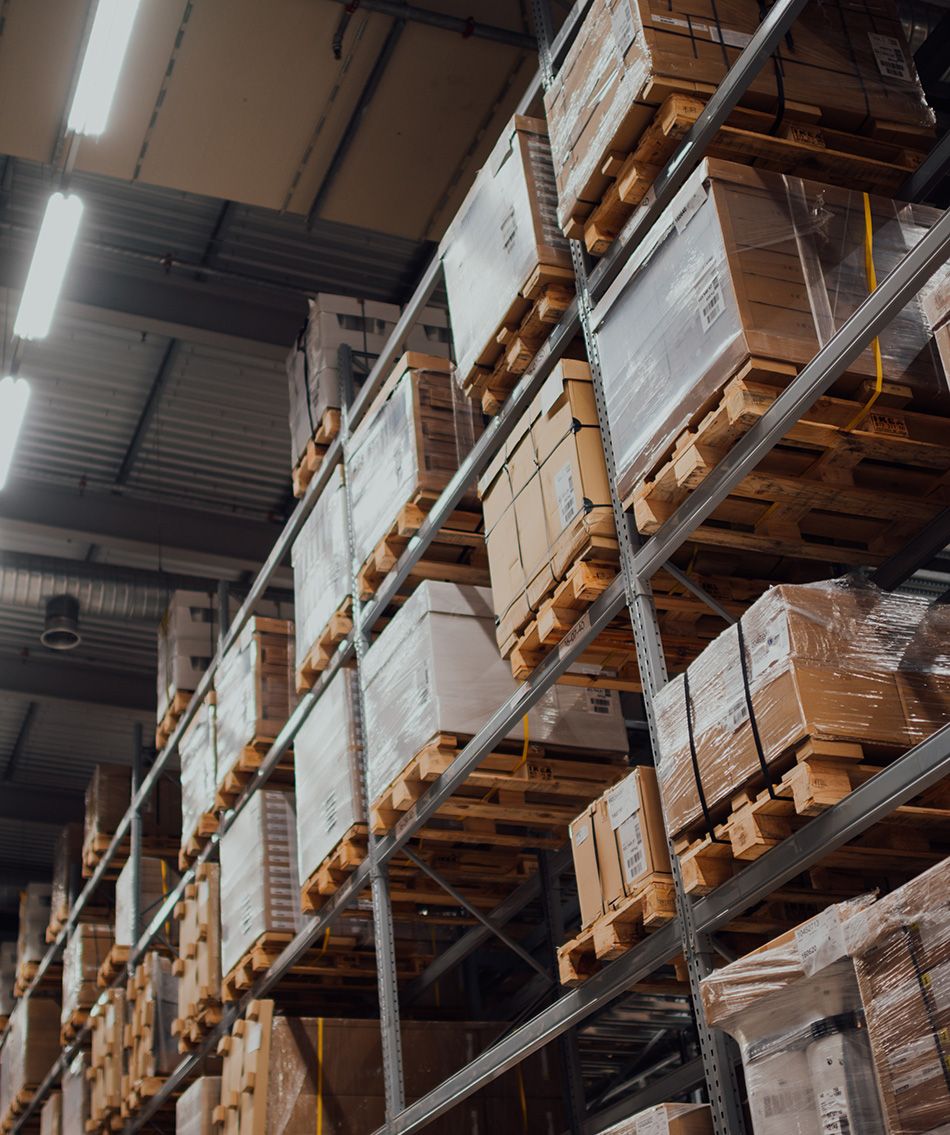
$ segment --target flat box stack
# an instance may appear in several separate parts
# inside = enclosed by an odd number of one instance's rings
[[[157,640],[157,718],[156,749],[162,749],[216,652],[218,640],[218,602],[216,592],[178,590],[173,593],[168,607],[159,625]]]
[[[10,1016],[6,1041],[3,1051],[2,1075],[0,1079],[0,1131],[7,1132],[11,1130],[17,1117],[31,1100],[35,1090],[46,1076],[59,1054],[59,1027],[60,1009],[59,1002],[50,997],[35,995],[17,1002]]]
[[[45,934],[50,918],[51,888],[48,884],[30,883],[20,892],[17,949],[16,992],[20,993],[30,984],[46,951]],[[59,974],[58,967],[54,972],[58,980]]]
[[[75,1054],[61,1079],[61,1135],[87,1135],[90,1115],[90,1072],[89,1055],[84,1049]]]
[[[40,1135],[61,1135],[62,1101],[60,1090],[52,1089],[48,1095],[41,1109],[40,1116]]]
[[[213,1112],[220,1105],[221,1089],[221,1076],[199,1076],[180,1096],[176,1105],[175,1129],[176,1135],[213,1135]]]
[[[198,865],[194,881],[187,885],[182,898],[175,908],[175,918],[178,924],[179,955],[172,970],[178,979],[178,1014],[172,1025],[172,1032],[178,1039],[179,1052],[190,1051],[220,1019],[222,998],[221,975],[220,870],[218,864],[206,862]]]
[[[85,813],[83,847],[83,877],[91,876],[112,839],[129,805],[131,797],[131,771],[128,766],[99,764],[95,768],[85,793]],[[181,824],[181,790],[178,776],[162,775],[142,812],[143,851],[148,855],[175,855],[179,843]],[[109,869],[118,872],[128,857],[129,839],[126,835]]]
[[[183,871],[190,865],[211,836],[218,830],[219,819],[214,807],[215,793],[218,783],[217,738],[216,706],[213,695],[209,695],[201,704],[179,743],[179,752],[182,807],[181,848],[179,852],[179,868]]]
[[[70,1042],[86,1022],[89,1010],[98,998],[99,990],[97,981],[99,970],[109,955],[113,945],[113,928],[108,925],[93,923],[79,923],[70,934],[63,952],[61,1023],[61,1037],[63,1044]]]
[[[574,282],[569,248],[557,226],[555,183],[546,126],[542,120],[516,116],[509,123],[475,181],[440,247],[460,381],[465,392],[480,402],[484,412],[495,414],[573,298]]]
[[[102,994],[103,1000],[94,1007],[91,1013],[92,1034],[90,1064],[90,1129],[103,1133],[122,1128],[123,1076],[125,1053],[125,1017],[126,997],[125,988],[113,988]]]
[[[172,1024],[177,1012],[177,986],[170,959],[157,952],[148,952],[129,980],[126,992],[130,1022],[126,1027],[126,1071],[123,1077],[122,1098],[122,1113],[130,1116],[159,1089],[178,1061],[177,1045],[172,1033]]]
[[[762,21],[762,8],[751,0],[730,0],[725,4],[704,0],[595,0],[545,99],[557,185],[559,222],[570,237],[583,237],[590,252],[603,253],[645,193]],[[934,119],[924,97],[894,3],[884,0],[865,5],[846,0],[835,0],[819,7],[806,7],[768,65],[759,71],[709,152],[714,156],[767,161],[775,168],[857,187],[894,192],[930,148]]]
[[[127,862],[120,873],[116,883],[115,898],[114,942],[99,970],[99,983],[101,987],[109,987],[125,966],[135,942],[132,923],[133,893],[133,875],[131,862]],[[178,881],[178,875],[163,858],[143,857],[140,863],[138,904],[142,930],[147,926]],[[165,935],[170,945],[175,941],[175,923],[170,919],[165,925]]]
[[[57,837],[54,852],[50,907],[50,917],[46,935],[47,942],[53,941],[68,917],[73,898],[80,892],[82,881],[82,862],[83,824],[71,823],[63,826]],[[97,919],[98,911],[90,903],[81,912],[80,917],[92,921]]]

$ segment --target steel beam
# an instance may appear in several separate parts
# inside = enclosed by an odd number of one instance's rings
[[[126,483],[134,465],[161,399],[162,393],[176,361],[179,345],[178,340],[171,338],[168,342],[161,361],[153,379],[147,396],[132,436],[115,477],[115,484],[121,485]]]
[[[914,537],[902,548],[877,568],[872,574],[872,581],[882,589],[890,591],[899,586],[918,570],[924,567],[939,555],[950,542],[950,507],[942,511],[934,520]]]
[[[26,659],[0,655],[0,690],[37,697],[72,700],[153,713],[155,705],[155,682],[153,676],[126,670],[111,670],[87,664],[82,660],[61,658],[51,661],[32,656]]]
[[[698,1057],[680,1065],[652,1082],[640,1091],[596,1113],[588,1119],[585,1125],[585,1135],[599,1135],[617,1123],[648,1108],[674,1099],[704,1085],[704,1073],[702,1060]]]
[[[29,737],[29,732],[38,707],[36,701],[29,701],[25,710],[13,745],[6,758],[0,778],[5,784],[13,778]]]
[[[357,8],[402,20],[416,22],[457,34],[464,38],[478,38],[526,51],[535,51],[536,43],[532,36],[509,29],[488,24],[474,19],[454,16],[396,0],[335,0],[353,10]]]

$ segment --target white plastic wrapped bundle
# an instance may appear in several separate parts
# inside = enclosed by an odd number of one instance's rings
[[[556,187],[546,126],[542,120],[517,116],[511,120],[478,175],[440,247],[449,305],[459,378],[467,385],[475,365],[485,360],[486,348],[492,358],[501,351],[494,337],[512,308],[517,308],[522,289],[539,264],[571,268],[569,246],[558,228]]]
[[[201,1076],[195,1080],[179,1098],[176,1104],[175,1135],[213,1135],[212,1113],[221,1101],[221,1076]]]
[[[509,664],[500,658],[495,641],[493,608],[489,589],[426,581],[412,594],[367,653],[363,669],[369,795],[371,803],[387,788],[420,749],[441,732],[463,737],[475,733],[517,689]],[[627,752],[627,739],[617,692],[556,684],[529,713],[530,740],[593,751]],[[513,738],[523,736],[521,723],[508,734]]]
[[[950,661],[947,656],[950,612],[919,597],[883,593],[869,585],[839,579],[833,582],[773,587],[710,645],[688,669],[665,686],[656,697],[658,741],[657,773],[670,835],[720,819],[732,795],[747,784],[764,782],[763,763],[777,779],[792,760],[793,746],[807,738],[875,744],[899,751],[921,740],[950,718]]]
[[[278,790],[263,789],[253,796],[220,841],[221,960],[223,973],[228,974],[256,941],[267,932],[297,932],[301,925],[297,864],[296,825],[293,796]]]
[[[217,595],[215,591],[208,592],[180,590],[173,592],[167,609],[159,625],[157,639],[157,719],[160,723],[177,692],[193,692],[217,650]]]
[[[17,942],[7,941],[0,943],[0,1017],[5,1018],[10,1016],[14,1002],[14,995],[13,991],[16,979],[17,959]]]
[[[51,885],[30,882],[21,893],[19,908],[19,923],[17,947],[17,955],[18,965],[40,962],[46,951],[45,932],[50,919]]]
[[[86,1124],[89,1118],[90,1097],[88,1075],[89,1059],[88,1052],[80,1051],[74,1057],[61,1079],[62,1096],[61,1135],[86,1135]]]
[[[87,1009],[96,1001],[99,992],[97,982],[99,968],[108,956],[113,944],[113,928],[109,925],[93,923],[79,923],[70,935],[63,951],[62,974],[62,1007],[61,1020],[65,1026],[78,1010]]]
[[[59,1054],[60,1009],[58,1001],[45,996],[32,996],[17,1002],[10,1016],[7,1037],[3,1050],[2,1074],[0,1078],[0,1123],[7,1118],[19,1092],[24,1089],[39,1086]]]
[[[40,1135],[61,1135],[62,1101],[60,1090],[52,1089],[42,1106],[40,1114]]]
[[[291,554],[294,577],[296,666],[299,670],[315,642],[351,591],[351,568],[348,554],[343,467],[338,464],[293,545]]]
[[[141,922],[141,931],[145,929],[171,890],[176,886],[179,876],[164,860],[151,857],[142,857],[140,864],[140,886],[139,907]],[[130,860],[123,867],[116,881],[115,945],[129,947],[133,945],[132,924],[133,878]],[[172,938],[176,924],[170,917],[165,932]]]
[[[864,255],[866,236],[863,194],[708,159],[690,178],[596,308],[593,319],[602,364],[609,425],[617,460],[618,489],[625,503],[696,415],[751,357],[799,367],[806,364],[869,294]],[[911,386],[915,409],[947,408],[948,391],[930,350],[930,330],[916,297],[880,334],[884,379]],[[939,210],[872,197],[873,257],[879,281],[940,217]],[[865,402],[857,391],[862,376],[875,377],[874,351],[868,346],[834,390]]]
[[[213,812],[217,782],[216,706],[205,699],[200,706],[179,745],[180,772],[182,801],[182,846],[184,847],[195,832],[203,815]]]
[[[306,881],[354,825],[367,821],[361,774],[361,740],[356,709],[356,677],[353,671],[342,669],[335,676],[303,724],[295,739],[295,778],[297,821],[298,868],[301,882]]]

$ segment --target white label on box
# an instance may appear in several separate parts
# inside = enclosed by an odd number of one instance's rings
[[[733,732],[739,728],[748,718],[748,705],[744,695],[742,695],[725,710],[722,717],[722,724],[724,729],[729,732]]]
[[[625,880],[626,884],[631,884],[647,870],[647,861],[640,817],[635,814],[629,816],[619,827],[618,833]]]
[[[942,1079],[938,1063],[934,1061],[928,1065],[892,1078],[892,1086],[895,1092],[904,1093],[918,1089],[929,1082],[937,1081],[938,1076]],[[933,1046],[933,1041],[928,1038],[931,1049]]]
[[[721,31],[721,41],[726,45],[742,49],[748,45],[752,37],[750,34],[723,28]]]
[[[635,775],[628,775],[625,779],[611,789],[607,796],[607,809],[611,827],[614,831],[627,819],[639,810],[639,798]]]
[[[689,223],[706,201],[707,195],[704,185],[700,184],[674,216],[673,221],[677,232],[681,234],[685,230]]]
[[[898,79],[910,81],[911,77],[900,40],[895,37],[876,33],[868,32],[869,38],[879,71],[886,78]]]
[[[669,1135],[670,1130],[669,1123],[665,1107],[659,1106],[643,1113],[636,1119],[636,1135]]]
[[[611,714],[612,702],[609,690],[600,688],[587,691],[587,707],[589,712],[607,715]]]
[[[568,462],[557,473],[554,478],[554,485],[559,516],[562,528],[567,527],[574,518],[577,511],[576,494],[572,465]]]
[[[611,15],[611,28],[615,47],[622,58],[635,37],[635,29],[630,0],[622,0],[622,2],[614,5]]]
[[[818,1097],[818,1108],[822,1135],[852,1135],[853,1130],[848,1113],[848,1108],[844,1088],[839,1085],[819,1092]]]
[[[561,375],[556,371],[549,376],[542,387],[539,395],[542,414],[548,414],[564,392],[564,384]]]
[[[702,278],[698,286],[698,300],[700,319],[704,331],[708,331],[712,325],[725,311],[725,303],[720,278],[718,273],[714,268],[709,276]]]
[[[795,939],[803,972],[809,977],[847,954],[844,932],[838,911],[834,907],[830,907],[815,918],[795,930]]]
[[[571,648],[578,639],[584,637],[588,632],[591,625],[590,612],[586,610],[581,617],[567,633],[558,645],[558,655],[559,659],[563,659],[569,652]]]
[[[750,677],[753,681],[773,666],[787,663],[791,652],[790,634],[787,616],[782,610],[767,628],[764,640],[753,643],[747,643],[748,659]]]
[[[586,822],[575,823],[570,826],[570,834],[572,839],[577,845],[581,845],[589,838],[590,830],[588,823]]]

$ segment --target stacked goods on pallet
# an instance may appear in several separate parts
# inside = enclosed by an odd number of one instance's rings
[[[214,805],[217,782],[217,747],[216,706],[210,695],[202,702],[179,744],[180,773],[182,801],[181,849],[179,853],[179,868],[184,871],[194,860],[218,827],[219,822]]]
[[[690,667],[661,690],[656,699],[659,762],[657,772],[668,830],[679,852],[686,890],[706,890],[733,873],[734,862],[757,858],[816,813],[838,802],[884,765],[950,720],[950,610],[921,598],[883,593],[872,586],[840,579],[829,583],[775,587],[707,648]],[[934,808],[913,807],[916,832],[891,830],[884,824],[876,848],[874,831],[861,841],[870,871],[885,861],[889,870],[914,869],[941,853],[943,812],[932,792],[927,800]],[[901,828],[900,809],[893,820]]]
[[[222,987],[224,1000],[234,1000],[271,961],[301,927],[295,817],[293,795],[274,789],[262,789],[253,795],[222,838],[220,844],[221,971],[225,976]]]
[[[68,917],[72,901],[82,887],[82,860],[83,826],[78,823],[71,823],[64,826],[57,837],[54,853],[51,892],[50,917],[45,940],[52,941],[59,932]],[[81,917],[87,913],[84,907]]]
[[[294,688],[294,624],[286,620],[255,615],[247,622],[236,641],[221,660],[216,673],[216,730],[217,768],[216,809],[229,807],[256,773],[262,758],[277,736],[293,708]],[[285,754],[285,766],[292,769],[292,755]]]
[[[392,304],[322,293],[309,300],[309,315],[286,361],[290,400],[290,426],[294,492],[300,497],[318,468],[329,443],[339,433],[341,409],[349,392],[342,390],[339,369],[339,349],[345,345],[351,351],[354,386],[358,388],[383,350],[400,316],[400,308]],[[445,311],[426,307],[407,337],[405,349],[440,356],[447,356],[449,339]]]
[[[0,943],[0,1029],[5,1026],[14,1006],[17,962],[17,944],[11,941]]]
[[[603,371],[607,413],[617,464],[618,492],[644,534],[654,533],[868,295],[874,283],[864,254],[869,245],[877,278],[883,279],[940,215],[936,210],[875,197],[862,200],[863,194],[708,160],[693,175],[595,310],[593,319]],[[943,507],[940,490],[950,465],[947,414],[950,410],[947,382],[935,364],[929,328],[916,298],[880,333],[880,357],[870,345],[836,383],[691,536],[694,541],[747,552],[754,551],[833,563],[874,564],[902,546]]]
[[[20,892],[17,949],[17,988],[20,992],[31,982],[46,951],[45,932],[50,920],[51,886],[47,884],[30,883]],[[55,977],[59,978],[58,968]]]
[[[569,248],[557,226],[555,177],[545,122],[516,115],[509,123],[475,181],[443,241],[441,251],[460,385],[471,397],[479,399],[485,412],[495,414],[571,301],[574,281]]]
[[[97,982],[99,970],[108,957],[113,944],[112,926],[94,923],[80,923],[72,930],[63,952],[62,978],[61,1038],[64,1045],[72,1040],[85,1024],[91,1007],[98,998],[99,990]]]
[[[495,644],[491,599],[487,589],[427,581],[411,596],[368,650],[363,668],[368,791],[374,832],[389,831],[425,790],[453,762],[465,744],[518,688]],[[628,745],[617,692],[556,684],[468,778],[427,827],[438,840],[423,847],[444,856],[448,877],[477,883],[478,891],[489,902],[500,877],[503,886],[523,872],[528,847],[560,846],[576,813],[623,775]]]
[[[104,987],[111,984],[127,963],[132,949],[136,942],[133,925],[134,877],[131,860],[123,868],[116,882],[115,899],[114,943],[99,971],[99,984]],[[178,881],[177,873],[162,859],[143,857],[140,862],[139,877],[138,908],[140,922],[139,933],[143,932]],[[170,917],[162,929],[168,948],[174,943],[175,923]]]
[[[792,1130],[830,1130],[909,1135],[940,1130],[950,1112],[948,1028],[950,1016],[946,962],[950,948],[950,908],[947,903],[950,860],[946,860],[876,903],[870,895],[839,904],[707,977],[701,984],[707,1022],[732,1034],[740,1044],[755,1135],[771,1135]]]
[[[319,1018],[289,1018],[274,1016],[273,1001],[254,1001],[224,1047],[221,1104],[214,1116],[225,1135],[311,1135],[316,1130],[331,1135],[375,1130],[385,1119],[380,1029],[378,1020]],[[453,1109],[449,1116],[435,1120],[429,1128],[434,1132],[513,1130],[552,1132],[561,1130],[560,1072],[546,1048]],[[486,1023],[401,1021],[403,1049],[414,1056],[405,1066],[406,1103],[419,1098],[489,1045],[498,1036],[499,1026]]]
[[[177,1045],[172,1034],[172,1023],[177,1013],[177,984],[170,959],[155,951],[150,951],[136,968],[128,983],[126,995],[129,1006],[129,1017],[126,1074],[123,1078],[123,1112],[132,1115],[146,1100],[157,1092],[178,1061]]]
[[[85,793],[85,820],[83,850],[83,876],[90,876],[108,847],[129,805],[131,797],[131,771],[128,766],[101,764],[96,766]],[[181,820],[181,790],[178,776],[161,776],[141,812],[144,851],[156,854],[175,854],[180,840]],[[127,834],[109,868],[117,873],[128,857],[129,839]]]
[[[645,931],[658,928],[675,916],[675,900],[669,855],[655,771],[646,766],[636,768],[587,808],[571,823],[570,834],[582,925],[581,933],[557,950],[561,984],[576,985],[594,971],[600,961],[617,957],[637,942]]]
[[[61,1135],[86,1135],[90,1114],[90,1062],[88,1052],[80,1051],[75,1054],[61,1080]]]
[[[50,997],[34,995],[17,1002],[10,1016],[3,1053],[2,1074],[0,1078],[0,1131],[9,1131],[19,1114],[31,1100],[35,1090],[46,1076],[59,1054],[59,1025],[60,1009],[58,1001]]]
[[[91,1049],[91,1064],[90,1123],[93,1129],[104,1132],[122,1127],[121,1111],[123,1095],[122,1079],[124,1064],[125,1038],[125,1013],[126,997],[124,988],[116,988],[106,991],[91,1013],[92,1034]]]
[[[929,280],[920,294],[920,300],[933,333],[940,357],[945,377],[950,381],[950,266],[945,266]]]
[[[297,812],[298,875],[302,885],[302,901],[305,909],[317,909],[323,897],[333,893],[344,874],[364,857],[366,845],[366,813],[361,764],[361,741],[357,708],[358,690],[355,672],[340,669],[302,725],[295,739],[295,793]]]
[[[213,1113],[215,1108],[219,1106],[221,1094],[221,1076],[201,1076],[195,1080],[177,1100],[175,1126],[176,1135],[213,1135]]]
[[[338,464],[293,544],[291,556],[294,575],[294,605],[296,648],[296,689],[298,693],[312,687],[318,675],[327,665],[337,645],[351,630],[351,568],[347,530],[343,465]]]
[[[713,1131],[711,1112],[708,1104],[663,1103],[647,1109],[628,1119],[623,1120],[604,1131],[602,1135],[712,1135]]]
[[[162,749],[216,652],[218,636],[218,602],[216,592],[179,590],[174,592],[159,625],[157,640],[157,720],[156,749]]]
[[[62,1103],[60,1090],[52,1089],[48,1095],[40,1111],[40,1135],[61,1135]]]
[[[733,0],[726,6],[707,0],[685,3],[650,0],[595,0],[545,99],[557,184],[559,221],[569,237],[584,238],[589,252],[603,253],[647,191],[761,22],[764,10],[753,0]],[[709,150],[712,156],[768,162],[772,168],[893,193],[929,150],[934,118],[924,98],[894,2],[882,0],[866,6],[849,0],[833,0],[819,8],[806,6],[769,64],[759,71]]]
[[[208,862],[197,865],[194,881],[186,886],[182,899],[175,907],[175,917],[179,927],[179,956],[174,963],[173,971],[178,979],[178,1015],[171,1029],[178,1039],[179,1052],[190,1051],[220,1019],[221,1000],[220,891],[220,867]]]
[[[370,599],[474,444],[481,431],[481,417],[459,392],[451,376],[451,364],[445,360],[410,353],[403,356],[354,433],[346,467],[351,501],[355,564],[360,565],[358,580],[361,599]],[[412,583],[424,578],[442,578],[459,582],[487,582],[480,507],[474,496],[466,496],[443,526],[410,577]]]

